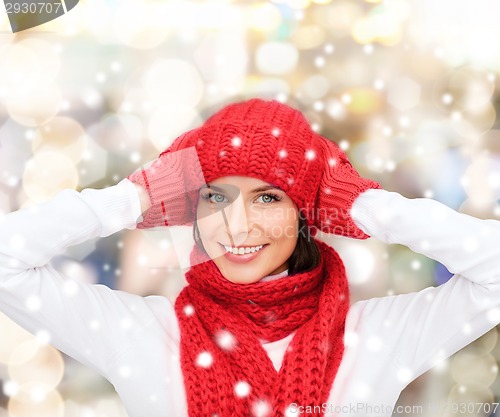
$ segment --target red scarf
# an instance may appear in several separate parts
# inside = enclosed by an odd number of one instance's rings
[[[271,281],[251,284],[235,284],[224,278],[213,261],[195,264],[186,274],[188,284],[176,300],[175,307],[181,330],[180,348],[181,363],[190,417],[281,417],[292,403],[302,406],[321,406],[327,400],[344,351],[343,336],[349,301],[348,287],[343,263],[336,251],[323,242],[315,240],[321,252],[321,263],[309,271]],[[295,333],[286,351],[280,371],[276,371],[259,339],[270,342],[282,339],[293,332]],[[195,246],[191,256],[199,256],[201,251]],[[323,413],[309,415],[319,416]]]

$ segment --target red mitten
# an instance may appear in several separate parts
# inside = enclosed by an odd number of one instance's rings
[[[323,137],[319,137],[325,163],[325,167],[316,200],[315,226],[323,232],[361,239],[365,239],[369,237],[355,224],[350,213],[354,200],[363,192],[369,189],[378,189],[382,187],[375,181],[362,178],[350,163],[346,155],[337,144]]]
[[[195,146],[175,151],[171,146],[146,168],[142,168],[127,177],[131,182],[142,185],[147,191],[151,202],[151,208],[143,214],[143,221],[136,226],[140,229],[163,226],[192,225],[195,219],[196,202],[199,188],[205,183]]]

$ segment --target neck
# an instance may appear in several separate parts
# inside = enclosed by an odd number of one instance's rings
[[[268,275],[262,278],[259,282],[266,282],[275,280],[288,276],[288,269],[286,269],[286,270],[276,274],[270,275]]]

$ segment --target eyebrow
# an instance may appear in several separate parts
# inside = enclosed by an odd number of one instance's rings
[[[256,193],[265,191],[274,190],[283,191],[282,189],[276,186],[269,185],[256,188],[250,191],[252,193]],[[207,188],[212,189],[219,192],[223,192],[227,191],[222,188],[215,186],[216,185],[205,184],[199,189]]]

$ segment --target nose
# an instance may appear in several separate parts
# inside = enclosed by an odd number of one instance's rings
[[[240,194],[232,203],[222,210],[222,216],[223,214],[227,234],[232,246],[237,246],[246,241],[249,233],[248,218],[246,208],[242,197]]]

